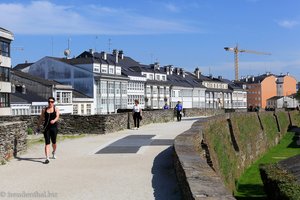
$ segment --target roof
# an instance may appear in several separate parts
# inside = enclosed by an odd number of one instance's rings
[[[268,99],[266,100],[277,100],[282,98],[284,96],[274,96]]]
[[[227,79],[220,78],[220,82],[221,81],[228,84],[228,87],[233,90],[244,90],[242,86],[243,84],[244,83],[234,81],[234,82]]]
[[[59,84],[58,82],[51,80],[44,79],[37,76],[33,76],[33,75],[17,70],[13,69],[12,68],[11,73],[14,75],[24,78],[37,82],[43,85],[50,86]]]
[[[13,40],[14,38],[14,36],[12,32],[8,30],[1,27],[0,28],[0,37],[10,40]]]
[[[34,63],[22,63],[17,65],[13,68],[13,69],[21,71],[29,66],[33,64]]]
[[[90,97],[74,89],[73,90],[73,94],[72,92],[73,98],[93,98],[91,97]]]
[[[257,76],[253,76],[244,78],[240,80],[241,82],[250,83],[260,83],[266,78],[272,76],[276,76],[272,74],[267,73],[269,74],[265,74]],[[254,81],[253,79],[254,77]]]
[[[22,93],[17,91],[15,93],[11,93],[11,104],[31,104],[33,102],[47,102],[47,99],[37,95],[36,93],[27,90],[25,94]]]

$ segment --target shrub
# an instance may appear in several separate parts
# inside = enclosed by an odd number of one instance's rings
[[[269,199],[276,200],[299,200],[300,192],[300,185],[297,183],[296,178],[285,170],[281,169],[277,164],[267,164],[265,165],[260,165],[260,172],[262,180],[264,184],[264,189],[267,194]]]

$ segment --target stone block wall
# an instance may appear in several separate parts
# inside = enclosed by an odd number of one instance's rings
[[[222,114],[226,113],[224,109],[212,109],[206,108],[208,109],[192,108],[184,108],[183,111],[185,117],[203,116],[212,116]]]
[[[13,122],[0,122],[0,163],[2,163],[8,160],[14,156],[16,156],[20,153],[25,151],[27,147],[27,131],[26,133],[27,126],[25,122],[17,121]]]
[[[103,115],[92,115],[88,116],[72,115],[61,115],[58,125],[60,134],[104,134],[114,132],[125,129],[132,128],[133,126],[133,118],[131,112],[127,112],[123,113]],[[143,119],[140,126],[152,123],[160,123],[172,121],[174,120],[174,110],[156,110],[152,111],[143,111]],[[12,122],[17,121],[25,121],[28,128],[34,131],[37,127],[37,123],[39,116],[0,116],[0,121],[8,121]]]
[[[235,182],[249,165],[250,165],[271,147],[277,144],[282,136],[287,130],[290,123],[289,116],[287,112],[278,111],[280,112],[246,113],[230,113],[206,118],[194,123],[191,129],[176,137],[174,146],[175,152],[175,165],[177,175],[184,192],[186,199],[199,199],[203,198],[216,199],[235,199],[230,195],[235,189]],[[224,190],[225,186],[229,193]]]

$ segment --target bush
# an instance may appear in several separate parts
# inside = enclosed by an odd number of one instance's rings
[[[34,131],[33,130],[32,128],[28,128],[27,130],[27,134],[30,135],[32,135]]]
[[[264,165],[260,165],[260,172],[262,180],[264,184],[264,189],[267,194],[269,199],[276,200],[299,200],[300,194],[300,186],[297,182],[296,178],[292,175],[286,171],[281,169],[277,164],[268,164]]]

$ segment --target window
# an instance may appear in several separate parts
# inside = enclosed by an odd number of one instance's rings
[[[127,94],[127,84],[126,83],[122,83],[121,86],[121,94]]]
[[[74,104],[73,107],[73,114],[76,115],[78,114],[78,104]]]
[[[84,114],[84,104],[81,104],[81,114]]]
[[[10,70],[9,68],[4,67],[0,67],[0,81],[4,81],[9,82],[10,80],[9,76]]]
[[[121,75],[121,67],[116,67],[116,75]]]
[[[108,93],[110,94],[114,94],[114,82],[108,82]]]
[[[0,93],[0,108],[3,107],[10,107],[10,94],[8,93]]]
[[[107,66],[106,65],[102,65],[101,68],[101,73],[107,73]]]
[[[105,94],[107,94],[107,82],[105,81],[101,81],[101,92],[102,96]]]
[[[154,78],[153,74],[149,74],[149,79],[151,80],[155,79]]]
[[[156,75],[156,80],[160,80],[160,75]]]
[[[3,56],[10,57],[9,44],[9,43],[4,41],[0,41],[0,54]]]
[[[115,67],[111,66],[109,68],[109,74],[114,74],[114,68]]]
[[[166,76],[162,76],[162,80],[165,81],[166,80]]]
[[[62,104],[68,103],[72,103],[71,94],[71,92],[62,92],[58,91],[57,93],[56,91],[56,99],[58,103],[64,103]]]
[[[116,94],[120,94],[120,83],[119,82],[115,82],[115,88]]]
[[[86,107],[86,111],[88,112],[85,112],[89,115],[91,115],[91,104],[87,104]]]
[[[100,71],[100,67],[99,66],[95,66],[94,68],[94,72],[99,73]]]

